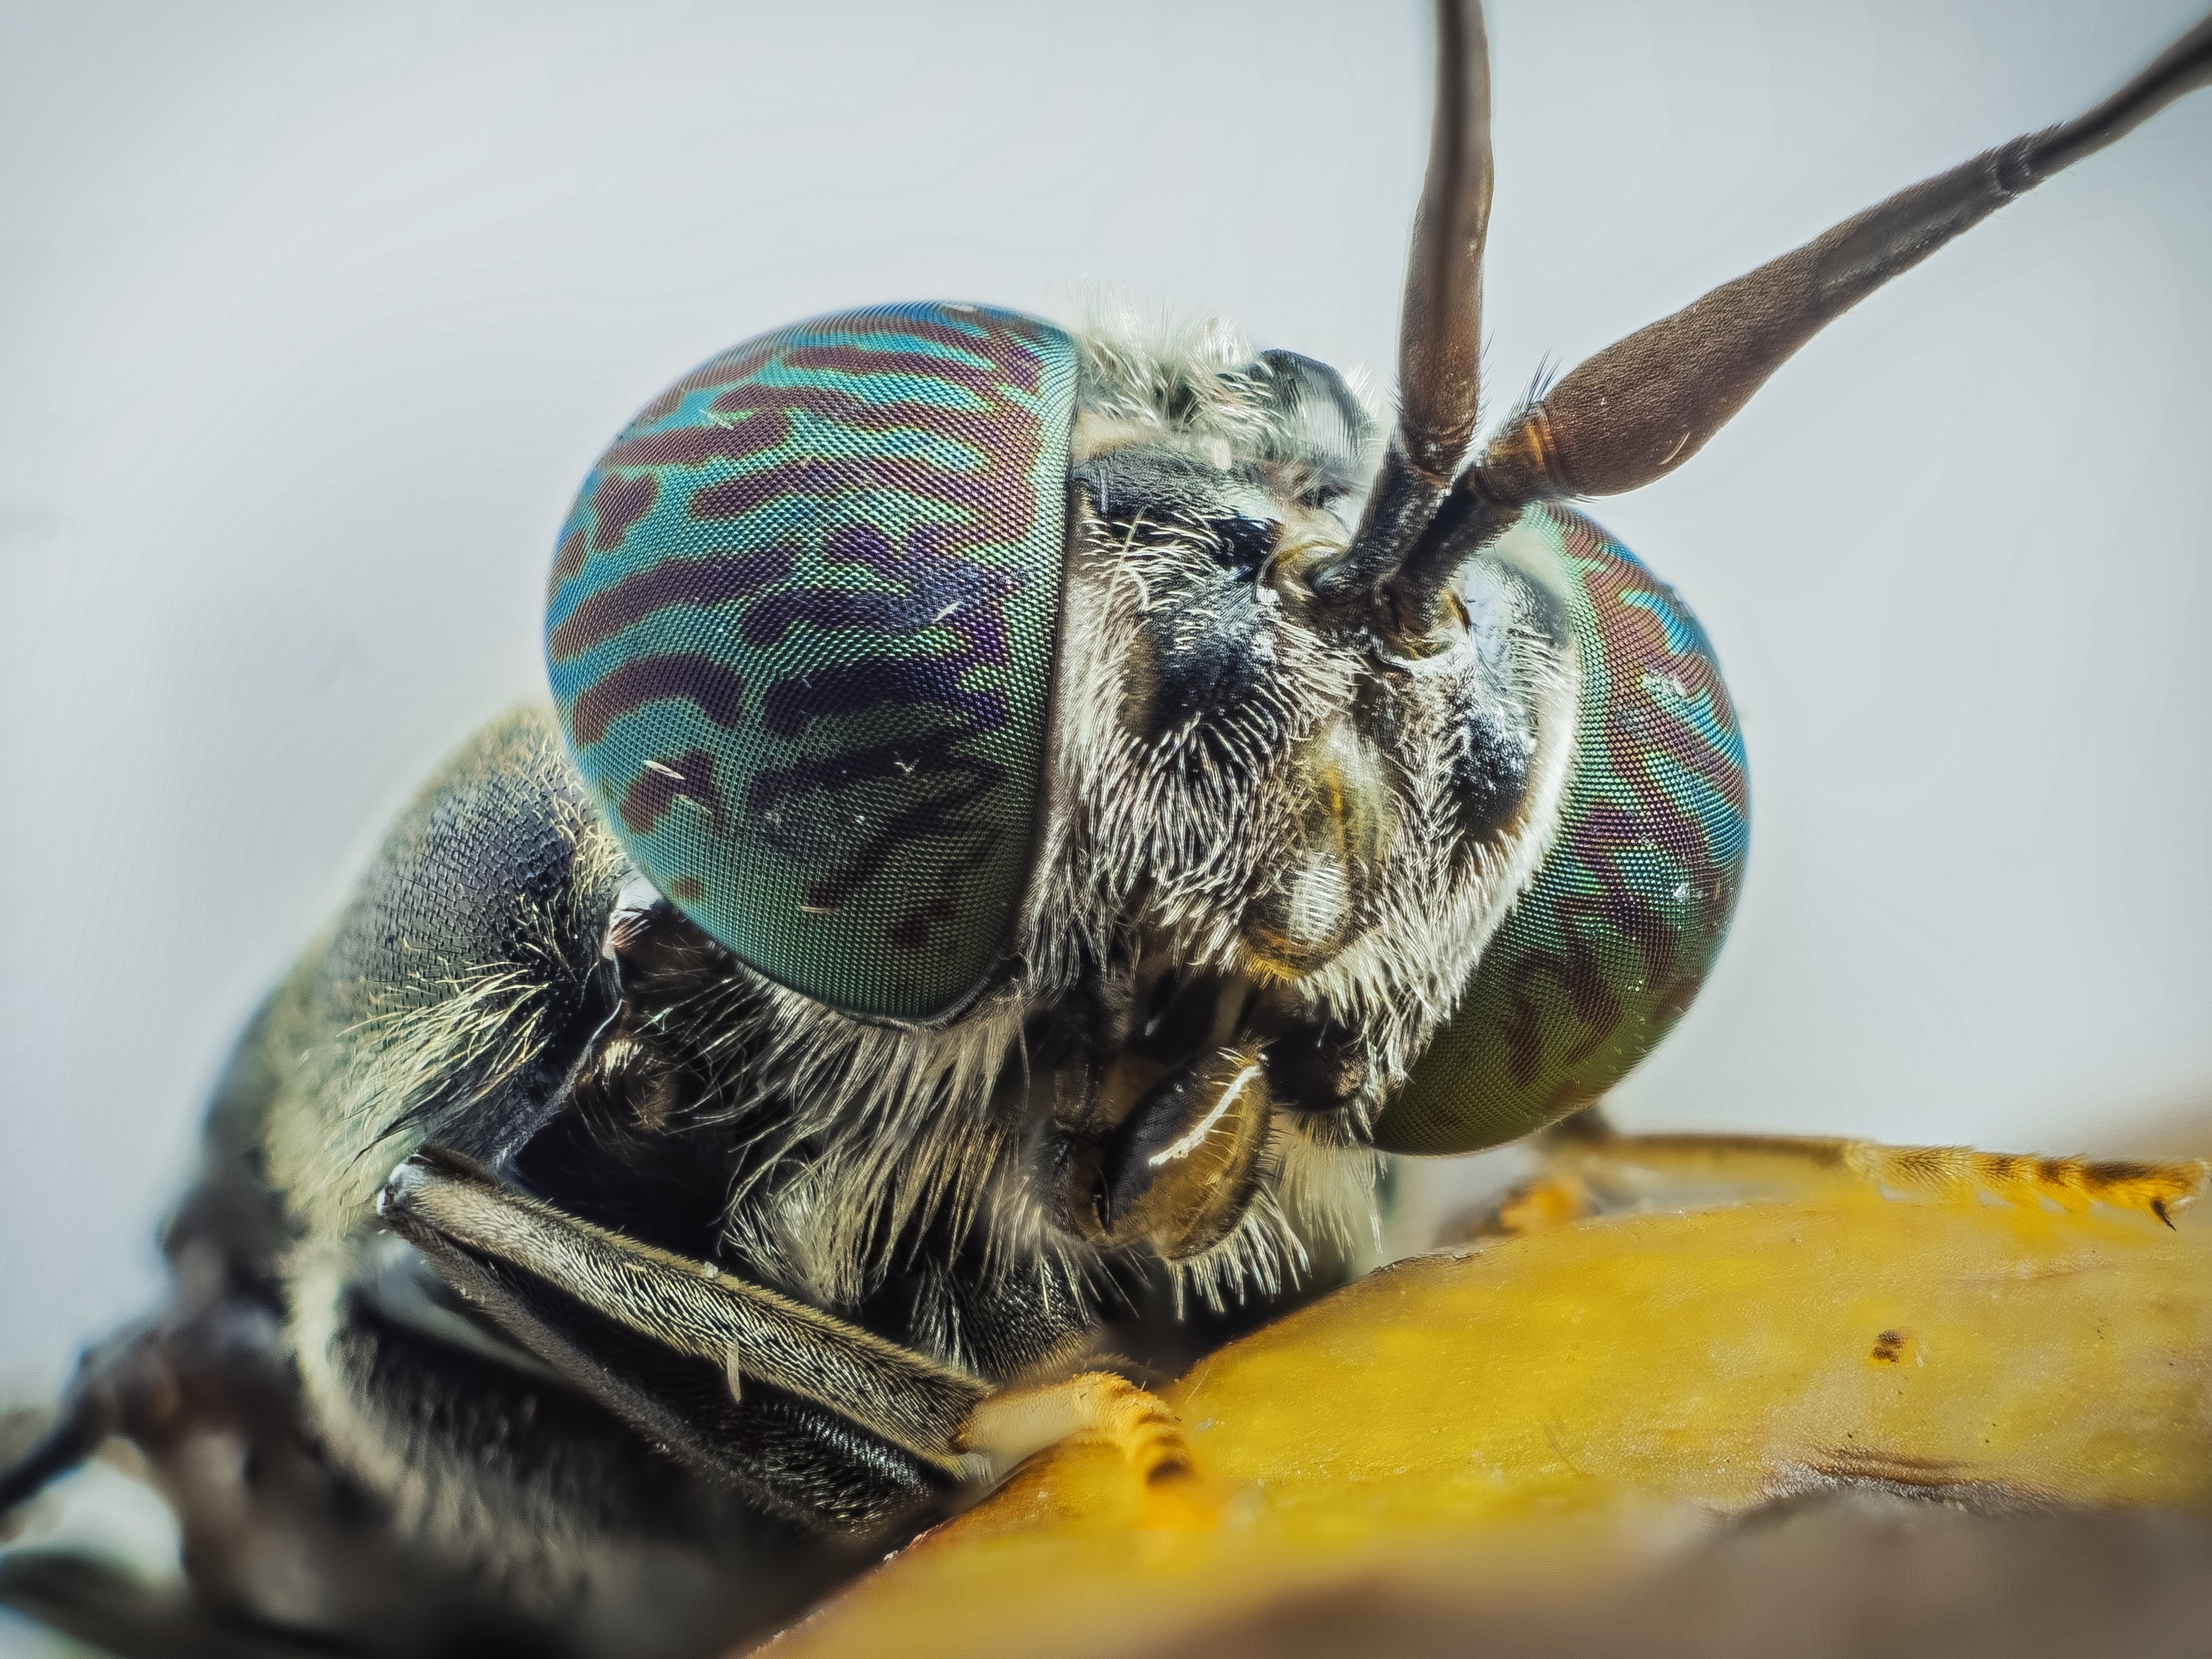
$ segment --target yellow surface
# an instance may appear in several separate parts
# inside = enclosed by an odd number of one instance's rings
[[[1208,1358],[1171,1390],[1210,1498],[1194,1507],[1146,1504],[1127,1464],[1109,1447],[1070,1443],[1037,1457],[980,1506],[928,1534],[774,1644],[776,1659],[896,1655],[1101,1655],[1141,1651],[1157,1639],[1330,1583],[1526,1584],[1545,1575],[1581,1576],[1792,1492],[1840,1482],[1889,1482],[1979,1504],[2167,1505],[2212,1513],[2212,1228],[2193,1210],[2171,1229],[2138,1213],[1899,1201],[1848,1188],[1800,1201],[1589,1221],[1390,1267]]]

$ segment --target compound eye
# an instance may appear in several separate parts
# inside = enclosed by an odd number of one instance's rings
[[[1534,878],[1485,945],[1453,1013],[1376,1121],[1376,1141],[1387,1150],[1420,1154],[1468,1152],[1522,1136],[1599,1097],[1650,1052],[1687,1008],[1719,951],[1740,892],[1747,851],[1747,785],[1741,736],[1709,640],[1686,605],[1625,548],[1580,514],[1552,506],[1528,508],[1507,538],[1528,567],[1551,570],[1549,586],[1562,598],[1578,668],[1575,744],[1550,846]]]
[[[772,980],[836,1009],[874,1019],[926,1023],[957,1016],[1005,963],[1031,872],[1064,559],[1064,491],[1076,380],[1074,343],[1052,325],[1002,310],[927,303],[830,316],[749,341],[678,380],[628,426],[588,476],[564,529],[550,589],[545,646],[552,687],[571,753],[629,855],[656,887],[722,945]]]

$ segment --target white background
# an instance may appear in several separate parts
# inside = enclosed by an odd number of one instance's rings
[[[0,952],[0,1395],[45,1393],[75,1346],[154,1294],[155,1217],[188,1166],[199,1103],[234,1026],[334,903],[380,823],[447,744],[536,684],[540,591],[556,527],[595,452],[669,378],[738,338],[814,312],[888,298],[986,299],[1068,318],[1090,280],[1244,323],[1257,340],[1386,372],[1431,74],[1422,8],[1389,4],[896,5],[104,3],[0,4],[0,856],[9,884]],[[2015,205],[1833,327],[1680,476],[1597,514],[1690,598],[1719,644],[1753,756],[1753,861],[1733,943],[1686,1024],[1620,1095],[1632,1122],[1779,1127],[2065,1149],[2116,1144],[2212,1097],[2206,659],[2212,595],[2212,95],[2203,95]],[[1494,409],[1546,359],[1567,364],[1903,185],[2095,100],[2184,27],[2198,0],[1650,5],[1497,0],[1497,193],[1486,312]]]

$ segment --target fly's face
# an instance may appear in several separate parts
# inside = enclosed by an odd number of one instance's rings
[[[1310,978],[1362,940],[1401,930],[1425,879],[1462,874],[1512,819],[1525,793],[1535,741],[1527,635],[1498,582],[1481,582],[1419,657],[1395,657],[1316,599],[1312,579],[1346,555],[1375,446],[1365,414],[1333,370],[1273,353],[1236,375],[1218,395],[1265,423],[1241,447],[1234,435],[1177,444],[1169,434],[1110,434],[1074,464],[1071,506],[1078,522],[1059,787],[1074,795],[1091,878],[1144,911],[1140,924],[1181,961],[1282,986]]]
[[[584,489],[556,561],[546,641],[555,689],[580,767],[646,878],[730,955],[743,1012],[702,1022],[696,999],[663,1032],[732,1036],[747,1097],[785,1097],[800,1166],[761,1194],[819,1286],[863,1282],[882,1214],[917,1218],[963,1194],[1029,1248],[1133,1249],[1184,1262],[1222,1247],[1197,1278],[1221,1288],[1297,1261],[1300,1231],[1351,1232],[1364,1216],[1376,1115],[1467,980],[1486,936],[1556,832],[1574,735],[1577,643],[1543,569],[1486,533],[1465,535],[1417,625],[1328,592],[1355,553],[1381,447],[1378,423],[1335,370],[1285,352],[1251,353],[1218,329],[1182,339],[1069,333],[1012,313],[940,304],[828,317],[747,343],[686,377],[632,422]]]
[[[1457,573],[1433,629],[1395,643],[1321,596],[1316,580],[1346,556],[1380,444],[1376,422],[1335,370],[1285,352],[1247,357],[1213,334],[1170,347],[1086,339],[1085,403],[1076,416],[1070,483],[1071,544],[1049,817],[1030,947],[1033,960],[1079,975],[1095,1013],[1080,1066],[1057,1075],[1046,1160],[1064,1225],[1183,1257],[1223,1239],[1274,1174],[1308,1170],[1329,1149],[1362,1147],[1374,1113],[1463,978],[1496,908],[1555,823],[1570,724],[1560,617],[1536,584],[1504,559],[1471,557]]]

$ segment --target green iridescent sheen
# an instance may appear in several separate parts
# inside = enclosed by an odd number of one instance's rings
[[[690,374],[639,415],[597,464],[565,527],[549,599],[546,640],[550,682],[572,753],[633,861],[690,919],[762,974],[823,1004],[865,1017],[926,1023],[955,1014],[1005,962],[1033,865],[1059,621],[1076,348],[1066,334],[1036,319],[984,307],[926,303],[826,317],[748,342]]]
[[[1576,743],[1556,838],[1533,880],[1486,947],[1453,1014],[1378,1120],[1376,1143],[1389,1151],[1432,1154],[1467,1152],[1519,1138],[1596,1099],[1639,1061],[1678,1020],[1703,982],[1724,938],[1741,887],[1747,849],[1747,787],[1741,736],[1706,635],[1674,592],[1597,526],[1565,507],[1530,507],[1512,532],[1521,552],[1554,569],[1577,647],[1580,680]]]

